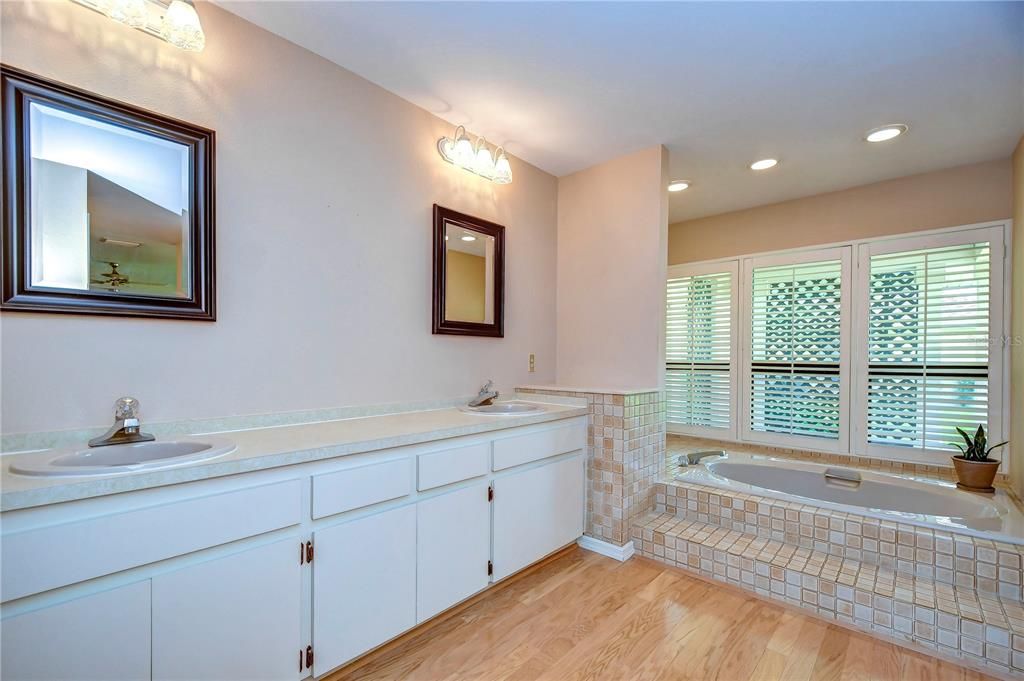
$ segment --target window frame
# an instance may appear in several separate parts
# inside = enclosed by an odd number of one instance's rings
[[[700,262],[669,266],[666,281],[666,295],[668,281],[678,278],[727,273],[731,276],[730,297],[730,317],[729,386],[730,394],[729,417],[730,427],[725,429],[702,426],[692,426],[668,420],[666,411],[666,429],[668,433],[715,439],[737,439],[739,410],[737,386],[738,373],[737,366],[739,344],[737,311],[740,282],[739,259]],[[667,372],[667,351],[662,366],[662,371]],[[668,332],[666,318],[665,333],[666,345]],[[664,309],[667,316],[667,299]]]
[[[735,301],[730,323],[734,333],[731,351],[731,389],[733,396],[730,416],[734,432],[725,435],[718,429],[698,429],[668,425],[669,433],[705,437],[724,442],[758,444],[903,462],[948,466],[951,452],[944,450],[929,450],[867,443],[867,372],[868,368],[867,319],[870,285],[870,255],[929,247],[987,240],[991,243],[990,286],[990,336],[1001,341],[992,343],[989,364],[989,441],[998,443],[1008,438],[1010,418],[1010,347],[1007,341],[1011,319],[1012,237],[1013,220],[998,220],[771,251],[749,253],[669,266],[667,279],[694,273],[722,272],[729,266],[739,266],[739,275],[731,293]],[[844,247],[849,249],[852,272],[848,273],[843,299],[851,306],[846,318],[848,326],[841,349],[841,365],[849,365],[845,386],[847,431],[845,447],[822,448],[818,438],[800,438],[811,442],[794,442],[791,436],[749,437],[739,423],[749,424],[750,304],[752,270],[746,270],[744,262],[773,258],[781,265],[787,259],[804,257],[811,262],[821,253]],[[1012,443],[1002,449],[1000,472],[1007,472],[1012,455]]]
[[[1009,318],[1010,286],[1007,280],[1008,266],[1008,221],[966,227],[956,230],[888,238],[857,243],[857,291],[870,291],[871,256],[986,242],[990,243],[989,290],[988,433],[990,442],[997,443],[1007,439],[1006,427],[1009,409],[1007,343],[1001,341],[1006,338]],[[956,452],[931,448],[906,447],[868,442],[868,371],[869,363],[868,340],[869,296],[862,295],[857,298],[856,322],[853,334],[855,353],[854,360],[857,366],[852,419],[855,425],[851,439],[851,453],[860,456],[927,464],[944,464]],[[1005,452],[1001,458],[1005,461],[1008,457]]]
[[[791,447],[813,451],[832,453],[846,453],[849,448],[850,416],[850,380],[851,366],[850,345],[852,281],[852,246],[840,246],[829,248],[783,252],[744,258],[741,264],[741,278],[742,303],[738,312],[741,316],[740,331],[740,343],[742,350],[740,361],[741,429],[742,441],[755,444]],[[751,428],[751,395],[753,283],[753,272],[758,268],[801,264],[840,260],[840,347],[839,432],[836,440],[807,436],[759,431]]]

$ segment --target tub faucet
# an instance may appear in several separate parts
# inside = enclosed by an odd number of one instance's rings
[[[476,398],[472,399],[468,404],[468,406],[473,407],[485,406],[490,404],[499,396],[499,392],[493,389],[493,380],[488,380],[486,384],[482,386]]]
[[[115,404],[115,420],[113,426],[103,435],[89,440],[89,447],[96,447],[119,444],[152,441],[156,439],[153,435],[141,432],[141,424],[138,416],[139,404],[138,400],[132,397],[121,397]]]
[[[722,450],[709,450],[689,453],[678,457],[678,464],[681,466],[688,466],[697,465],[703,458],[714,456],[724,456],[725,452]]]

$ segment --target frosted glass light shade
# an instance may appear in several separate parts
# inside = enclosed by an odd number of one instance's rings
[[[512,182],[512,174],[510,164],[504,153],[502,153],[496,161],[494,169],[494,181],[500,184],[508,184]]]
[[[205,46],[205,36],[197,13],[191,0],[172,0],[164,16],[161,27],[161,33],[165,40],[179,48],[192,51],[202,51]]]
[[[475,171],[482,176],[489,178],[493,176],[495,171],[495,164],[490,152],[485,146],[481,146],[477,152],[475,166]]]
[[[475,159],[475,155],[472,143],[465,136],[456,141],[453,157],[453,162],[457,165],[464,168],[473,168]]]

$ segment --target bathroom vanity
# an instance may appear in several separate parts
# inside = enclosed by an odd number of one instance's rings
[[[5,456],[2,526],[2,675],[4,679],[211,679],[298,679],[326,674],[576,540],[583,533],[586,420],[584,407],[547,404],[542,415],[525,418],[489,417],[448,409],[227,433],[238,449],[219,460],[133,475],[81,478],[32,479],[10,476]]]

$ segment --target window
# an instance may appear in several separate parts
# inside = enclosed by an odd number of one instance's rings
[[[737,263],[731,262],[697,268],[679,267],[671,268],[667,288],[666,356],[666,381],[667,420],[672,431],[735,438],[733,365],[735,326],[734,308]]]
[[[859,241],[834,247],[774,253],[670,268],[667,291],[666,394],[669,432],[788,447],[927,463],[947,460],[959,438],[954,428],[986,426],[992,444],[1006,439],[1008,425],[1005,329],[1009,292],[1005,259],[1007,224],[998,222],[896,237]]]
[[[847,446],[846,389],[845,376],[849,362],[844,351],[848,316],[844,282],[848,281],[850,256],[848,247],[823,251],[750,259],[745,262],[748,310],[745,314],[746,364],[744,372],[746,408],[744,418],[745,438],[752,441],[799,444],[838,452]]]
[[[861,439],[870,454],[882,446],[955,453],[953,443],[959,440],[955,428],[985,425],[995,438],[1002,435],[1002,344],[998,342],[1002,331],[1002,229],[981,229],[957,233],[880,242],[861,246],[860,260],[866,282],[865,326],[860,336],[866,340],[866,376],[860,418],[865,428]]]

